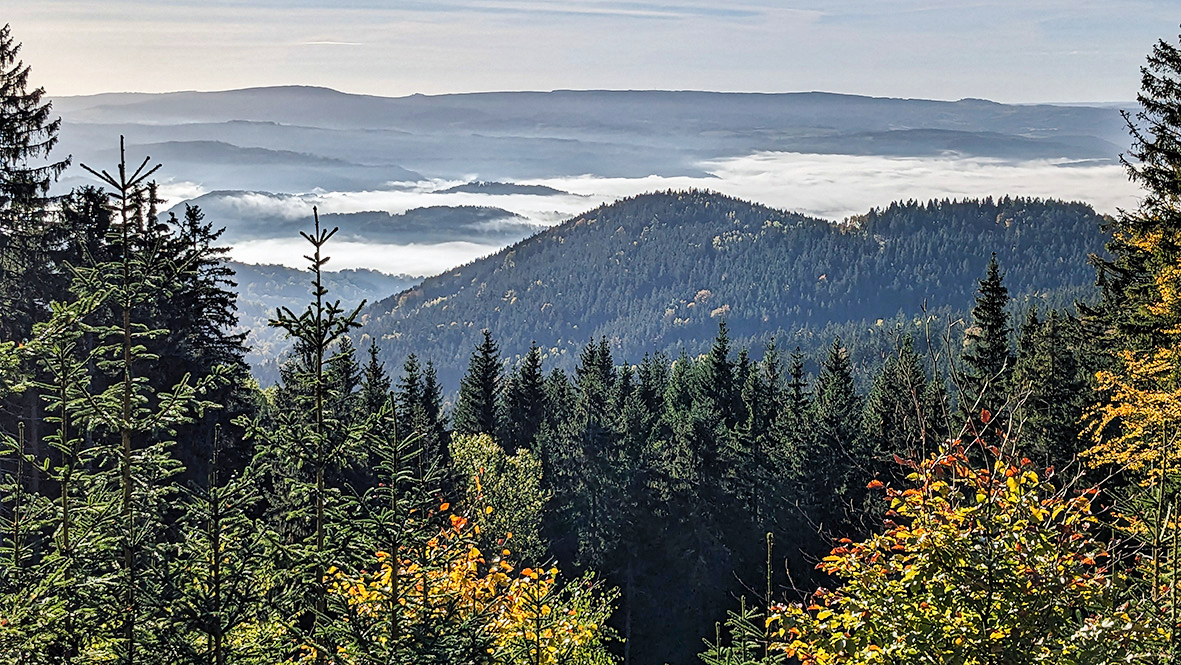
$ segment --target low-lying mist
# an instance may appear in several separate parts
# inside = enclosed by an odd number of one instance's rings
[[[1128,181],[1123,166],[1109,162],[1074,162],[1066,160],[1015,161],[961,156],[925,157],[857,156],[779,152],[759,152],[751,155],[702,163],[709,177],[678,177],[608,178],[589,175],[528,180],[527,184],[544,185],[562,192],[551,195],[444,191],[463,181],[437,180],[414,183],[391,183],[382,190],[351,192],[323,191],[293,194],[227,193],[220,202],[240,218],[265,217],[312,223],[312,205],[323,214],[380,210],[396,214],[429,206],[483,206],[504,209],[541,226],[552,226],[601,204],[648,191],[671,189],[709,189],[776,207],[836,221],[897,201],[1010,195],[1084,201],[1103,214],[1137,206],[1138,189]],[[491,244],[483,227],[448,229],[438,243],[339,241],[329,247],[333,269],[366,267],[386,272],[433,275],[495,251],[519,238],[503,238],[499,244]],[[239,261],[304,267],[304,241],[293,233],[291,239],[237,237],[232,256]],[[165,185],[163,194],[189,198],[202,191],[199,184],[184,182]],[[230,226],[229,237],[236,237],[233,219],[220,220],[211,215],[210,221]]]

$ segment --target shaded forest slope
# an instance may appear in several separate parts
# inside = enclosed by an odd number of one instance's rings
[[[1064,305],[1092,290],[1095,270],[1086,263],[1088,254],[1103,250],[1102,218],[1086,204],[1034,199],[1013,199],[898,203],[839,224],[782,211],[706,191],[649,193],[602,206],[490,256],[437,276],[367,309],[364,332],[379,339],[385,358],[397,363],[411,352],[435,362],[445,385],[457,385],[460,369],[484,327],[492,330],[508,360],[520,357],[536,340],[551,366],[570,368],[588,339],[604,335],[621,359],[633,361],[650,350],[704,352],[714,337],[719,317],[727,321],[736,344],[758,348],[774,335],[781,343],[809,347],[830,343],[834,325],[857,323],[862,329],[915,316],[924,306],[961,311],[969,307],[990,254],[995,252],[1006,274],[1006,284],[1019,303],[1038,299],[1048,305]]]

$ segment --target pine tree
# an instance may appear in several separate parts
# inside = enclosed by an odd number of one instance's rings
[[[490,332],[485,328],[482,341],[473,352],[470,359],[467,373],[462,380],[454,414],[454,426],[456,433],[467,435],[484,433],[494,435],[500,431],[497,410],[498,400],[502,379],[502,369],[498,346],[493,340]]]
[[[963,355],[964,374],[960,388],[960,409],[964,418],[977,418],[985,409],[996,418],[1008,404],[1009,379],[1014,365],[1010,340],[1011,328],[1008,311],[1009,296],[994,253],[988,263],[985,278],[981,280],[972,315],[973,324],[965,333],[967,348]]]

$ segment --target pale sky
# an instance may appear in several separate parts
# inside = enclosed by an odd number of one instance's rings
[[[819,90],[878,96],[956,99],[975,96],[1002,102],[1084,102],[1132,100],[1138,90],[1140,65],[1157,38],[1177,39],[1181,12],[1179,0],[666,0],[440,0],[4,0],[0,21],[10,22],[26,63],[33,66],[32,82],[54,96],[119,91],[214,90],[288,84],[319,85],[349,92],[391,96],[498,90],[607,89],[679,89],[776,92]]]

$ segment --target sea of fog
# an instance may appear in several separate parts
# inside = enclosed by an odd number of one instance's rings
[[[313,205],[323,214],[379,210],[395,213],[426,206],[494,206],[520,215],[542,226],[552,226],[599,205],[641,193],[669,189],[708,189],[775,207],[836,221],[897,201],[1010,195],[1084,201],[1107,215],[1137,206],[1139,189],[1129,182],[1123,167],[1109,162],[1072,162],[1065,160],[1010,161],[982,158],[857,156],[779,152],[763,152],[703,164],[708,177],[677,177],[609,178],[590,176],[548,178],[520,183],[545,185],[567,193],[562,195],[447,193],[441,191],[464,181],[429,181],[414,183],[391,183],[381,190],[354,192],[319,191],[280,198],[246,193],[230,201],[242,211],[310,221]],[[432,275],[497,251],[501,246],[458,237],[438,244],[387,245],[340,240],[329,245],[332,269],[370,268],[390,273]],[[234,260],[305,267],[306,242],[297,236],[289,239],[244,240],[232,247]],[[160,193],[175,202],[204,193],[199,183],[180,182],[167,184]]]

